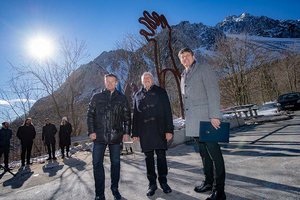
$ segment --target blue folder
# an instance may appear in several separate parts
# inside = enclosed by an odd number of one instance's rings
[[[220,128],[216,129],[213,127],[210,121],[200,121],[199,140],[201,142],[223,142],[228,143],[229,141],[230,123],[228,122],[221,122]]]

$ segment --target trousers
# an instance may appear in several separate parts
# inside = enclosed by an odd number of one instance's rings
[[[118,189],[118,185],[120,177],[120,144],[104,144],[96,143],[94,142],[92,157],[93,157],[93,169],[95,184],[95,190],[96,196],[104,196],[105,182],[105,177],[103,161],[104,161],[104,155],[106,147],[108,146],[110,155],[111,167],[111,189]]]
[[[155,151],[157,158],[157,163],[158,179],[160,183],[167,183],[167,177],[168,171],[166,157],[166,150],[162,149],[157,149],[155,150],[144,152],[145,156],[146,165],[147,173],[147,177],[149,181],[149,185],[155,185],[156,183],[157,176],[155,171],[155,167],[154,152]]]
[[[205,179],[205,182],[209,184],[213,185],[213,189],[219,191],[224,191],[225,181],[225,168],[223,156],[219,145],[217,142],[199,142],[198,138],[194,138],[199,147],[199,152],[202,160]]]

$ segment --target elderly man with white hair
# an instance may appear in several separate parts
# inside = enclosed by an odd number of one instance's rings
[[[167,183],[167,177],[168,171],[166,158],[167,142],[171,140],[173,136],[173,123],[170,102],[166,91],[160,87],[154,84],[153,76],[149,71],[142,74],[141,80],[143,87],[134,95],[134,110],[133,119],[132,136],[134,141],[140,140],[142,151],[145,155],[146,166],[147,170],[147,177],[149,181],[149,186],[146,196],[153,196],[157,189],[157,185],[156,181],[157,177],[155,170],[154,151],[157,156],[157,162],[158,180],[164,193],[173,192]]]

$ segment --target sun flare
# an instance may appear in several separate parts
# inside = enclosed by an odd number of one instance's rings
[[[49,38],[45,36],[38,36],[33,38],[28,41],[28,47],[30,56],[37,59],[43,59],[48,58],[52,56],[54,52],[54,42]]]

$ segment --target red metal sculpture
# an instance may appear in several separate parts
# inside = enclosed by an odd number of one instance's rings
[[[140,34],[144,36],[149,43],[152,42],[154,43],[154,48],[155,64],[158,80],[161,87],[165,88],[165,82],[166,74],[168,71],[172,73],[175,79],[177,87],[179,98],[181,110],[181,115],[183,119],[184,117],[184,112],[181,92],[180,87],[180,79],[181,77],[180,72],[177,67],[175,61],[173,54],[172,43],[171,41],[172,37],[172,30],[167,20],[164,15],[160,15],[153,11],[151,16],[148,11],[144,11],[143,13],[143,17],[139,17],[139,22],[144,25],[148,28],[148,31],[147,31],[143,29],[140,30]],[[159,61],[158,56],[159,58],[158,49],[158,43],[154,36],[155,36],[156,32],[156,31],[159,26],[164,29],[167,28],[168,30],[168,46],[170,53],[171,60],[173,65],[173,68],[164,68],[159,65]]]

